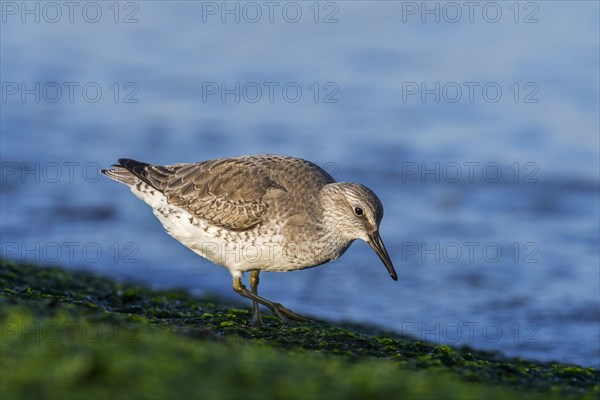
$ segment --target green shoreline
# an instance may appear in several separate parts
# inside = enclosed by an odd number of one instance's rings
[[[285,326],[273,317],[265,316],[266,328],[252,328],[246,325],[251,315],[249,308],[236,308],[216,298],[196,298],[183,291],[158,291],[135,285],[118,283],[92,274],[0,260],[1,303],[0,394],[1,399],[48,398],[201,398],[205,399],[242,398],[325,398],[332,399],[385,398],[502,399],[506,398],[549,399],[581,398],[596,399],[600,397],[600,372],[592,368],[552,363],[542,363],[503,357],[494,353],[434,344],[361,326],[339,326],[323,321]]]

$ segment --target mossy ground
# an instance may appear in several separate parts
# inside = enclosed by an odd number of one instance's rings
[[[358,326],[338,326],[322,322],[285,326],[273,317],[265,317],[267,326],[259,329],[247,326],[251,310],[234,307],[216,299],[195,298],[184,292],[156,291],[133,285],[121,284],[85,273],[0,261],[1,338],[0,395],[2,399],[25,398],[87,398],[201,398],[205,399],[244,398],[326,398],[330,399],[383,398],[503,399],[517,397],[531,399],[600,398],[600,373],[593,368],[503,358],[497,354],[434,344]]]

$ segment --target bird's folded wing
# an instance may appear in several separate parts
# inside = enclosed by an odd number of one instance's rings
[[[182,208],[190,213],[211,223],[228,229],[241,231],[252,228],[262,221],[267,205],[263,202],[263,198],[268,191],[274,189],[282,189],[270,177],[250,162],[242,159],[221,159],[192,164],[178,164],[167,166],[146,165],[138,176],[159,190],[166,196],[169,203]]]

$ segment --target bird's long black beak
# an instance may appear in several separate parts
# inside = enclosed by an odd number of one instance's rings
[[[368,243],[378,255],[384,264],[388,271],[392,279],[396,281],[398,280],[397,274],[387,251],[378,231],[374,231],[376,232],[369,234],[369,239]]]

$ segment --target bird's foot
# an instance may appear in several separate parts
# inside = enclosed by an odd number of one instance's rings
[[[281,320],[287,324],[289,324],[289,319],[300,322],[310,322],[311,320],[307,318],[288,309],[279,303],[273,303],[273,307],[272,310]]]

